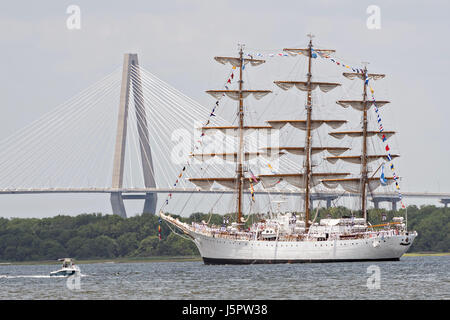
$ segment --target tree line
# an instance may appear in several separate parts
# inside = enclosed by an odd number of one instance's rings
[[[0,261],[26,261],[53,260],[64,257],[70,257],[78,259],[126,258],[137,257],[166,256],[188,256],[199,255],[198,251],[193,242],[174,234],[164,222],[161,223],[161,241],[158,235],[158,217],[151,214],[144,214],[124,219],[116,215],[105,215],[97,213],[74,216],[59,215],[51,218],[0,218]],[[432,206],[409,206],[408,211],[408,230],[417,230],[419,234],[409,252],[449,252],[450,240],[450,209]],[[188,217],[179,219],[188,223],[194,221],[199,222],[203,220],[218,225],[222,224],[224,216],[217,214],[209,214],[195,213]],[[388,222],[394,216],[404,215],[404,210],[397,212],[371,209],[368,214],[369,220],[372,224],[384,223],[382,216],[384,212]],[[328,217],[336,218],[353,214],[349,209],[341,207],[326,209],[320,209],[317,213],[317,220]],[[252,222],[254,217],[247,217],[247,226]],[[312,217],[316,215],[314,211]]]

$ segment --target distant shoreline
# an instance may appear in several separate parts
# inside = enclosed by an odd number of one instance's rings
[[[156,256],[154,257],[132,258],[124,258],[102,259],[90,259],[74,260],[76,264],[88,264],[101,263],[105,264],[110,263],[137,263],[160,262],[198,262],[203,260],[200,256]],[[0,262],[0,267],[3,265],[58,265],[61,263],[58,261],[52,261],[47,260],[43,261],[33,261],[11,262]],[[434,253],[432,252],[428,253],[406,253],[403,257],[431,256],[449,256],[450,252],[444,253]]]

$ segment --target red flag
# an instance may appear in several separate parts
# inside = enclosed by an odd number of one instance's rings
[[[385,147],[386,151],[387,151],[391,150],[390,149],[388,145],[386,145],[386,149]]]
[[[231,77],[232,80],[234,76],[234,75],[232,72]]]
[[[227,83],[231,83],[231,81],[232,80],[228,79]]]

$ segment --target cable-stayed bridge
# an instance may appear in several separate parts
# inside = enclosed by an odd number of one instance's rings
[[[123,66],[13,135],[0,142],[0,194],[102,193],[111,194],[112,213],[127,217],[123,200],[132,199],[144,199],[143,212],[153,213],[157,211],[158,195],[185,194],[232,194],[233,191],[221,189],[201,190],[184,178],[204,175],[204,167],[189,166],[189,172],[182,170],[199,135],[199,128],[211,111],[183,94],[141,67],[136,54],[125,54]],[[330,201],[342,196],[355,197],[360,195],[336,191],[316,190],[312,199]],[[255,194],[278,195],[303,195],[301,190],[286,187],[271,190],[257,189]],[[216,163],[208,164],[208,170],[218,176],[234,176],[234,167]],[[450,193],[427,193],[403,192],[403,197],[450,199]],[[390,201],[394,204],[397,200],[396,192],[373,192],[373,201]],[[288,169],[300,171],[299,164],[289,160],[279,164]],[[212,120],[216,125],[229,126],[230,122],[216,115]],[[223,99],[220,106],[234,111],[234,104]],[[229,137],[224,137],[225,144],[229,143]],[[204,140],[203,147],[208,147]]]

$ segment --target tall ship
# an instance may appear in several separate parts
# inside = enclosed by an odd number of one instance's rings
[[[307,77],[298,81],[274,81],[275,85],[286,91],[294,87],[305,93],[304,119],[268,120],[266,126],[249,126],[246,122],[244,100],[252,94],[258,100],[272,91],[268,90],[254,90],[244,87],[243,70],[246,65],[258,66],[266,61],[245,54],[242,45],[237,57],[214,57],[221,64],[231,64],[239,73],[236,90],[210,90],[206,92],[215,97],[226,96],[237,101],[237,125],[228,127],[210,126],[201,127],[203,134],[211,130],[230,131],[236,140],[234,152],[214,153],[192,153],[191,156],[201,160],[214,156],[235,161],[235,175],[231,177],[205,177],[189,178],[190,182],[202,189],[211,190],[212,186],[218,184],[234,191],[235,212],[232,221],[226,221],[221,225],[215,225],[205,222],[187,224],[161,210],[158,216],[170,225],[174,226],[195,243],[205,264],[249,264],[272,263],[339,262],[364,261],[397,261],[409,248],[418,234],[414,231],[408,231],[404,217],[393,217],[392,221],[373,226],[368,220],[367,198],[378,187],[388,185],[396,181],[398,177],[386,177],[381,164],[378,168],[372,168],[368,163],[390,161],[399,155],[378,154],[370,150],[372,137],[385,140],[396,132],[370,130],[368,126],[368,109],[379,107],[389,102],[371,100],[368,95],[368,81],[382,79],[386,75],[369,73],[366,67],[343,73],[344,77],[356,81],[361,81],[362,93],[360,98],[336,101],[338,105],[359,113],[361,125],[357,130],[345,131],[339,129],[347,120],[323,119],[315,106],[315,90],[326,93],[341,85],[340,83],[316,81],[312,71],[313,62],[317,55],[323,56],[333,54],[335,50],[314,48],[311,35],[308,46],[304,48],[287,48],[282,51],[291,55],[302,55],[307,57]],[[301,207],[295,212],[278,212],[253,215],[253,223],[247,223],[244,201],[254,201],[255,185],[261,190],[270,190],[281,181],[299,190]],[[342,188],[344,193],[351,193],[358,198],[359,214],[335,218],[327,217],[317,221],[317,212],[312,211],[311,201],[315,188],[319,185],[328,190]],[[306,138],[300,143],[297,138],[294,146],[268,146],[255,151],[246,150],[245,136],[249,130],[282,130],[287,125],[302,131]],[[286,154],[295,157],[302,170],[287,172],[254,173],[248,165],[249,159],[259,155],[281,157]],[[358,147],[358,153],[352,155],[349,147],[317,146],[317,140],[324,143],[349,136]],[[356,172],[341,172],[336,164],[341,161],[359,165],[360,169]],[[319,169],[313,159],[324,152],[327,156],[322,158],[333,168],[328,172]],[[314,131],[325,124],[333,130],[321,139],[315,139]]]

